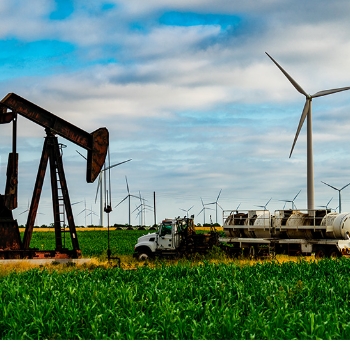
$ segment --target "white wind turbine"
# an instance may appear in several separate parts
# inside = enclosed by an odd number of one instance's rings
[[[219,192],[219,193],[215,202],[208,203],[205,205],[210,205],[215,204],[216,208],[216,223],[218,223],[217,213],[217,209],[218,205],[223,211],[223,209],[218,203],[218,202],[222,189]]]
[[[301,116],[294,140],[289,157],[290,159],[299,134],[304,122],[304,121],[307,116],[307,200],[308,210],[314,210],[314,185],[313,162],[312,133],[312,99],[318,97],[336,93],[350,89],[350,87],[339,88],[320,91],[312,95],[307,94],[287,72],[266,52],[267,56],[272,60],[296,89],[299,93],[303,94],[306,98],[306,100]]]
[[[203,207],[199,213],[198,212],[197,217],[202,211],[204,215],[204,217],[203,224],[207,223],[204,221],[206,221],[205,216],[205,211],[206,209],[210,210],[214,210],[214,209],[207,207],[205,207],[205,205],[202,199],[201,197],[202,208]]]
[[[96,204],[98,192],[100,191],[100,226],[103,227],[103,208],[106,204],[105,202],[103,206],[103,195],[106,191],[107,186],[106,185],[106,170],[110,171],[110,169],[119,165],[123,164],[132,160],[133,159],[128,159],[128,160],[120,162],[110,166],[106,167],[104,165],[104,167],[100,172],[98,180],[98,184],[96,192],[95,201]]]
[[[338,205],[339,209],[339,213],[343,212],[341,210],[341,191],[346,188],[346,187],[350,185],[350,183],[349,183],[341,188],[341,189],[336,188],[322,181],[320,181],[324,184],[338,191],[339,195],[339,207]]]
[[[286,205],[287,201],[288,202],[292,203],[292,210],[297,209],[294,202],[295,202],[296,199],[299,194],[300,194],[301,190],[300,190],[293,199],[294,200],[281,200],[279,201],[284,201]]]

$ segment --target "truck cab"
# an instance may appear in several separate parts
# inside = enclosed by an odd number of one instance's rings
[[[192,216],[189,218],[186,217],[182,218],[178,217],[174,219],[166,219],[162,221],[157,232],[144,235],[138,238],[137,244],[135,245],[134,250],[135,251],[133,256],[139,260],[143,260],[157,256],[178,257],[192,253],[205,253],[215,245],[218,243],[218,234],[214,231],[209,234],[197,234],[195,230],[194,217]]]
[[[157,232],[153,233],[149,233],[138,238],[137,243],[134,248],[134,257],[140,260],[144,260],[153,257],[157,255],[170,254],[174,254],[179,245],[180,239],[179,231],[176,219],[164,219],[161,223]]]

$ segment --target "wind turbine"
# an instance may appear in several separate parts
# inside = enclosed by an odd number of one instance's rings
[[[312,99],[318,97],[336,93],[350,89],[350,87],[346,87],[333,89],[325,90],[320,91],[312,95],[307,94],[287,72],[266,52],[267,56],[271,59],[282,72],[295,88],[299,93],[303,94],[306,98],[306,100],[301,116],[289,157],[290,159],[299,134],[303,125],[305,119],[307,116],[307,200],[308,210],[314,210],[314,185],[313,162],[313,157],[312,134]]]
[[[329,208],[328,206],[331,201],[332,201],[333,197],[327,202],[328,203],[324,206],[319,206],[322,207],[326,208],[326,213],[327,211],[328,207],[329,209],[332,210],[332,208]]]
[[[139,190],[139,196],[140,202],[139,206],[136,206],[136,207],[133,212],[133,214],[136,210],[140,209],[137,214],[136,217],[140,215],[140,226],[145,226],[145,216],[146,210],[150,210],[151,206],[147,205],[143,202],[147,201],[141,197],[141,194]]]
[[[125,200],[128,199],[129,213],[129,227],[131,224],[131,205],[130,201],[131,197],[133,197],[139,199],[140,199],[140,197],[130,194],[129,187],[126,175],[125,177],[126,181],[127,191],[128,195],[115,206],[115,208]]]
[[[256,205],[256,207],[259,207],[264,208],[262,209],[267,210],[267,206],[271,200],[273,198],[270,198],[267,203],[263,206],[259,205],[259,206]]]
[[[194,206],[195,205],[192,206],[188,209],[187,210],[180,208],[179,209],[185,212],[186,212],[186,217],[188,217],[188,213]]]
[[[103,206],[104,208],[103,201],[103,192],[106,191],[106,178],[105,171],[109,170],[114,167],[130,161],[133,159],[128,159],[128,160],[121,162],[115,164],[107,167],[106,166],[101,170],[99,174],[97,190],[96,191],[95,202],[96,204],[97,196],[100,189],[100,226],[103,227]],[[78,151],[76,150],[77,153],[85,159],[88,159]],[[103,187],[104,185],[104,189],[103,191]],[[109,148],[108,151],[109,153]]]
[[[338,189],[322,181],[321,182],[330,187],[338,191],[339,193],[339,213],[341,213],[341,191],[346,188],[346,187],[350,185],[350,183],[349,183],[341,188],[342,189]]]
[[[287,202],[291,202],[292,204],[292,210],[295,209],[297,209],[294,203],[295,200],[300,193],[302,191],[300,190],[297,194],[293,199],[294,200],[281,200],[279,201],[283,201],[287,203]]]
[[[197,217],[202,211],[204,214],[204,219],[203,224],[207,223],[205,221],[205,211],[206,209],[210,210],[214,210],[214,209],[206,207],[205,206],[203,201],[201,197],[202,207],[203,205],[203,207],[199,213],[198,212]]]
[[[120,165],[127,162],[131,161],[133,159],[128,159],[128,160],[121,162],[115,164],[107,167],[104,167],[100,172],[98,180],[98,184],[95,198],[95,202],[96,204],[97,196],[100,189],[100,226],[103,227],[103,207],[104,209],[103,200],[103,186],[105,191],[106,189],[106,177],[105,172],[116,166]]]
[[[215,202],[207,203],[207,205],[210,205],[215,204],[216,208],[216,223],[218,223],[217,216],[217,209],[218,205],[223,211],[223,208],[218,204],[218,200],[220,196],[222,190],[220,190],[216,200]]]

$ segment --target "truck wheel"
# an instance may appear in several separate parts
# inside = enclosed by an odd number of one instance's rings
[[[149,260],[152,256],[150,252],[144,251],[140,251],[142,252],[139,252],[137,259],[140,261],[142,261]]]

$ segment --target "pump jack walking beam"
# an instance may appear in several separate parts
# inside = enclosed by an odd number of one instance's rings
[[[89,133],[66,121],[14,93],[9,93],[2,99],[1,104],[43,127],[51,130],[51,131],[84,148],[88,151],[87,158],[87,164],[86,181],[90,183],[94,182],[96,178],[99,174],[104,164],[109,142],[108,131],[106,128],[101,128],[91,133]]]

